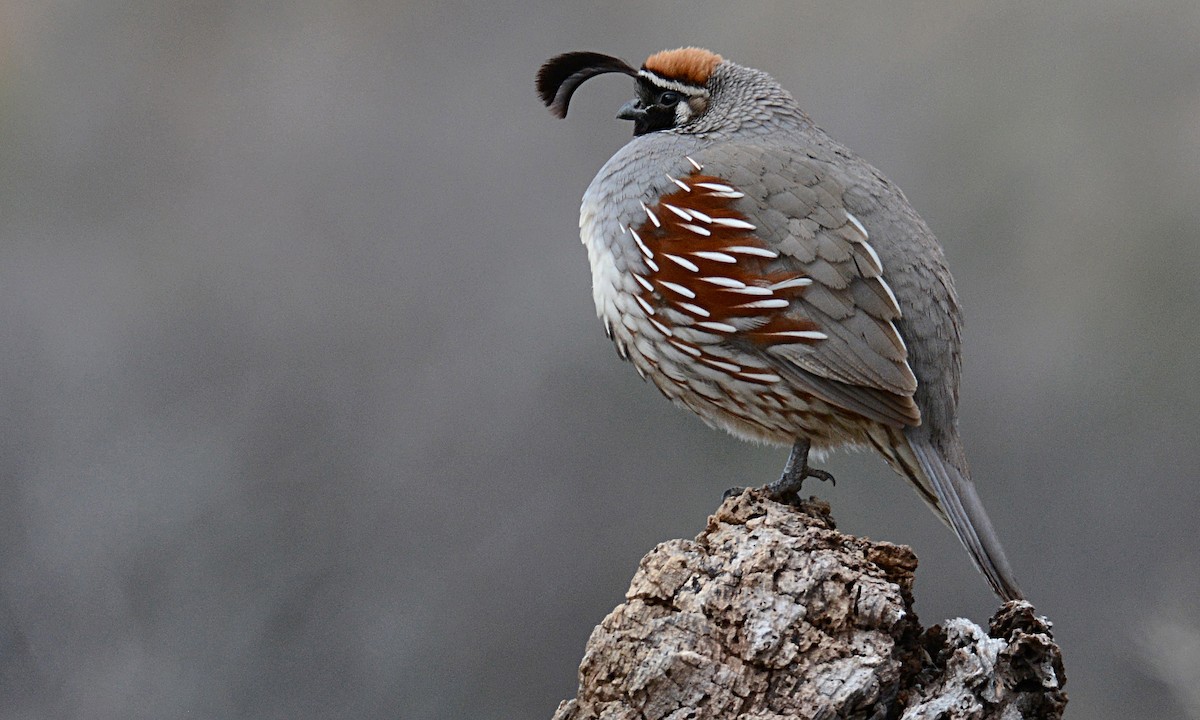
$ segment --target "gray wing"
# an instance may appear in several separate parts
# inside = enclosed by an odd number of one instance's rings
[[[770,263],[769,271],[793,274],[812,280],[787,308],[772,310],[790,321],[812,323],[825,338],[800,342],[751,343],[742,350],[769,355],[776,367],[782,366],[789,381],[831,403],[892,427],[920,425],[921,414],[913,398],[918,383],[908,362],[908,350],[896,324],[903,313],[864,223],[845,208],[846,183],[839,180],[837,166],[795,147],[726,143],[695,152],[691,157],[703,168],[703,175],[719,178],[732,188],[732,207],[754,227],[750,234],[780,255]]]

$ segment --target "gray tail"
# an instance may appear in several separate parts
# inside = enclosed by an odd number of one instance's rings
[[[893,440],[904,440],[892,447],[897,456],[893,461],[917,487],[926,501],[953,530],[997,595],[1005,601],[1025,599],[1017,584],[999,539],[969,477],[926,438],[905,434]]]

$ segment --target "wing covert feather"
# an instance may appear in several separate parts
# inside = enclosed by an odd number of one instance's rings
[[[869,229],[847,211],[843,201],[846,185],[838,180],[836,166],[797,148],[743,143],[725,143],[696,152],[692,157],[704,167],[704,173],[725,179],[743,195],[735,205],[756,228],[752,234],[781,255],[772,263],[787,271],[802,274],[814,281],[789,307],[772,311],[806,317],[828,337],[816,343],[777,344],[758,350],[783,367],[785,379],[834,404],[896,428],[920,424],[920,412],[912,398],[918,383],[907,361],[907,350],[896,326],[902,310],[885,278],[878,255],[870,244]]]

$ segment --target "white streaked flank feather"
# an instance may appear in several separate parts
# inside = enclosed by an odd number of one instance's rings
[[[771,288],[756,286],[746,286],[739,288],[726,288],[728,292],[732,292],[741,294],[757,296],[769,296],[774,294],[774,292]]]
[[[825,340],[829,338],[825,333],[818,331],[805,331],[793,330],[791,331],[778,331],[766,334],[779,337],[792,337],[800,339],[821,340]]]
[[[671,345],[684,352],[694,357],[699,357],[702,353],[700,350],[690,345],[672,338],[668,340]]]
[[[744,371],[737,374],[745,379],[761,381],[762,382],[773,383],[781,381],[782,379],[779,375],[772,373],[753,373]]]
[[[756,226],[750,223],[737,218],[731,218],[721,217],[721,218],[712,218],[713,223],[736,229],[755,230]]]
[[[699,267],[691,261],[679,256],[671,254],[664,254],[666,257],[682,267],[693,272],[699,272]]]
[[[718,276],[713,276],[711,277],[704,277],[700,280],[722,287],[736,289],[746,288],[746,284],[735,279]]]
[[[863,224],[859,221],[857,217],[847,211],[846,215],[849,222],[855,226],[865,239],[869,238],[869,235]]]
[[[770,288],[775,291],[792,288],[809,286],[813,283],[812,279],[807,277],[798,277],[779,282],[771,285]]]
[[[742,367],[736,364],[716,359],[706,356],[701,356],[698,360],[714,367],[732,373],[738,373],[742,371]]]
[[[668,179],[685,191],[687,192],[691,192],[691,188],[686,184],[682,181],[674,177],[669,174],[667,174]]]
[[[778,253],[768,249],[751,246],[731,246],[723,249],[727,252],[762,257],[770,259],[774,259],[779,257]]]
[[[686,211],[671,204],[665,203],[661,203],[661,205],[684,220],[689,222],[693,219],[689,212]]]
[[[902,311],[900,307],[897,299],[887,282],[880,276],[878,280],[887,294],[891,303],[898,314],[902,315]]]
[[[673,336],[673,332],[669,327],[652,317],[649,318],[650,323],[664,335],[669,338]]]
[[[780,298],[769,298],[738,305],[737,308],[756,309],[781,309],[790,306],[790,301]]]
[[[653,224],[657,228],[661,228],[661,223],[658,218],[650,208],[643,201],[639,201],[642,208],[646,213]]]
[[[689,253],[695,257],[723,263],[735,264],[738,260],[731,255],[722,252],[706,251],[697,251]]]
[[[678,294],[691,299],[696,298],[696,293],[684,286],[669,281],[659,280],[659,284],[673,291]]]
[[[628,229],[642,253],[647,259],[651,259],[654,257],[654,253],[650,249],[642,240],[639,234],[630,225]]]
[[[882,262],[874,248],[870,244],[870,243],[864,240],[858,244],[865,249],[869,255],[871,260],[875,266],[876,272],[881,273],[883,269]]]

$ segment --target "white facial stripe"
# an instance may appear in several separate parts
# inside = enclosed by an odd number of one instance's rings
[[[662,77],[648,70],[643,69],[639,71],[638,75],[648,80],[654,84],[662,88],[676,91],[689,96],[698,97],[708,97],[710,94],[706,89],[682,83]]]

